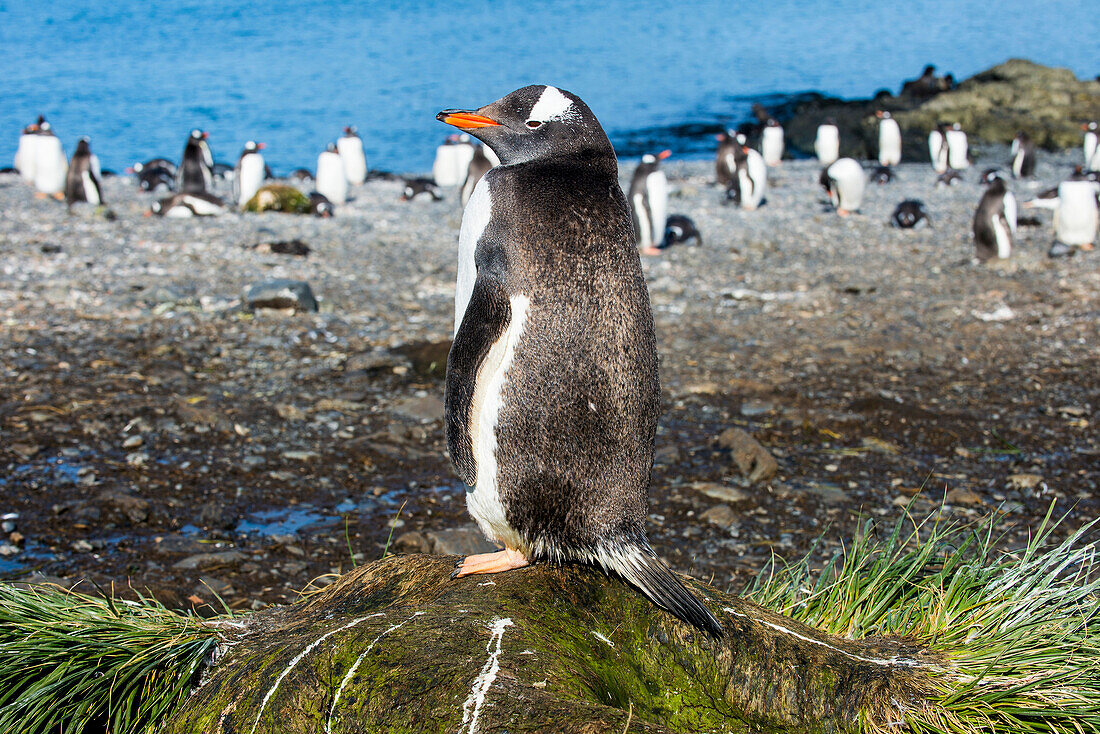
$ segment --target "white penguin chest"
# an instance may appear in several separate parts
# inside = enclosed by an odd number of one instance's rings
[[[492,213],[492,200],[487,176],[483,176],[476,185],[463,213],[459,239],[455,301],[455,310],[454,333],[457,334],[470,300],[477,275],[475,257],[477,244],[489,223]]]

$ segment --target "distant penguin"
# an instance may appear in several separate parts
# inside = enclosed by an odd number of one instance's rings
[[[927,65],[924,69],[921,76],[916,79],[904,82],[901,90],[901,94],[911,96],[920,99],[926,98],[934,95],[940,90],[941,86],[940,81],[935,77],[935,65]]]
[[[198,216],[216,216],[222,214],[226,211],[226,203],[214,194],[204,193],[179,193],[153,202],[150,209],[151,214],[168,218],[184,218]]]
[[[1093,249],[1100,223],[1100,203],[1097,198],[1100,193],[1100,184],[1086,178],[1061,182],[1055,191],[1042,194],[1024,206],[1054,209],[1053,219],[1055,238],[1055,242],[1048,254],[1052,257],[1062,256],[1072,254],[1078,249],[1089,250]]]
[[[312,182],[314,179],[312,172],[310,170],[303,168],[297,168],[292,171],[289,176],[289,179],[301,182]]]
[[[656,254],[663,244],[667,221],[668,185],[666,176],[659,168],[659,161],[668,158],[672,152],[666,149],[655,156],[650,154],[643,156],[632,177],[628,201],[630,206],[637,242],[643,254]]]
[[[821,172],[820,183],[825,190],[838,215],[846,216],[860,209],[865,188],[865,175],[862,168],[858,162],[851,158],[841,158],[829,166],[825,167]]]
[[[162,187],[170,192],[175,189],[176,178],[174,173],[167,168],[160,166],[149,166],[138,163],[132,169],[140,189],[144,191],[155,191]]]
[[[40,115],[35,123],[30,124],[22,130],[13,163],[14,167],[26,183],[33,185],[35,178],[35,168],[37,155],[36,148],[39,139],[38,132],[45,121],[44,117]]]
[[[703,239],[694,222],[687,215],[673,214],[667,218],[664,240],[664,248],[676,244],[685,243],[694,240],[696,245],[703,245]]]
[[[775,118],[769,118],[762,131],[761,142],[761,154],[767,166],[777,166],[781,164],[784,151],[784,130]]]
[[[175,163],[163,157],[156,157],[140,163],[135,163],[132,167],[132,172],[137,174],[151,168],[163,168],[168,170],[174,177],[177,171],[177,167]]]
[[[354,126],[346,126],[342,137],[337,140],[336,145],[343,164],[348,183],[352,185],[360,185],[365,181],[367,172],[367,165],[362,142]]]
[[[402,201],[410,201],[423,194],[428,195],[432,201],[439,201],[443,199],[435,182],[430,178],[417,178],[405,179],[403,192],[401,198]]]
[[[732,183],[736,165],[735,152],[740,144],[735,140],[736,134],[731,130],[715,135],[718,144],[715,165],[716,184],[728,189]]]
[[[469,163],[473,156],[473,146],[469,141],[469,135],[450,135],[443,144],[437,148],[435,161],[433,165],[433,179],[437,185],[446,187],[459,186],[464,180]]]
[[[982,178],[988,186],[983,195],[973,218],[973,230],[977,259],[982,263],[994,258],[1005,259],[1010,257],[1012,249],[1012,242],[1016,221],[1016,201],[1014,195],[1008,190],[1005,180],[994,171]]]
[[[952,170],[947,170],[938,176],[934,186],[953,186],[964,180],[959,172]]]
[[[1084,162],[1084,167],[1086,171],[1100,171],[1100,127],[1097,122],[1093,121],[1081,125],[1084,132],[1083,144]]]
[[[900,202],[891,215],[891,225],[897,228],[910,229],[930,226],[930,218],[923,202],[911,199]]]
[[[894,174],[891,168],[885,165],[880,165],[874,169],[870,175],[870,180],[874,183],[882,185],[891,182],[894,178]]]
[[[815,153],[819,162],[823,165],[828,165],[836,161],[839,156],[839,130],[834,121],[830,118],[825,123],[818,126],[814,144]]]
[[[949,154],[946,134],[949,127],[944,123],[937,123],[936,128],[929,133],[928,140],[930,159],[932,166],[937,173],[942,174],[948,171],[949,165]]]
[[[233,184],[233,199],[237,206],[242,208],[256,193],[264,183],[266,166],[263,156],[259,151],[265,148],[265,144],[247,141],[234,169]]]
[[[878,130],[878,159],[881,166],[894,166],[900,163],[902,156],[902,141],[901,132],[898,124],[889,111],[879,110],[875,115],[879,119]]]
[[[318,192],[314,191],[309,194],[311,212],[317,217],[322,218],[332,218],[335,214],[335,208],[331,201],[326,197]]]
[[[1035,146],[1029,135],[1021,130],[1015,137],[1011,148],[1013,177],[1018,178],[1028,178],[1034,175],[1036,160]]]
[[[96,206],[103,204],[103,200],[99,176],[93,164],[93,156],[90,149],[89,138],[81,137],[69,164],[65,187],[65,199],[70,209],[75,202],[86,202]]]
[[[591,563],[624,578],[658,606],[715,637],[723,636],[721,624],[654,553],[646,538],[647,495],[660,400],[656,341],[646,284],[632,236],[629,208],[617,181],[618,170],[614,150],[591,110],[578,97],[550,86],[530,86],[475,111],[446,110],[437,117],[470,132],[496,151],[503,163],[482,177],[464,213],[460,236],[455,338],[448,359],[445,402],[447,442],[456,471],[468,486],[467,507],[485,534],[505,548],[500,552],[466,557],[457,567],[454,576],[505,571],[539,561]]]
[[[757,209],[763,201],[767,186],[767,166],[761,154],[745,145],[741,145],[736,151],[736,157],[735,174],[731,185],[727,192],[727,198],[736,202],[742,209],[751,210]]]
[[[60,139],[53,132],[49,122],[42,122],[36,134],[38,138],[34,146],[34,185],[40,197],[51,196],[60,200],[64,198],[68,164]]]
[[[469,163],[465,180],[462,186],[460,195],[461,205],[465,207],[471,196],[478,181],[495,165],[485,153],[487,146],[476,145],[474,154]]]
[[[211,169],[213,178],[217,180],[232,180],[235,170],[235,166],[222,162],[215,162]]]
[[[214,164],[212,155],[207,141],[208,133],[198,129],[193,129],[190,133],[177,172],[177,190],[183,193],[204,193],[213,186]]]
[[[944,136],[946,141],[948,161],[948,167],[957,170],[966,170],[970,165],[967,134],[962,130],[959,123],[954,123],[946,132]]]
[[[319,155],[316,168],[315,189],[325,196],[333,203],[339,205],[343,204],[347,201],[348,183],[344,170],[342,161],[335,144],[330,143],[325,150]]]

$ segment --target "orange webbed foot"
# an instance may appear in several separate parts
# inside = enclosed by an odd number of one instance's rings
[[[511,570],[529,565],[529,560],[519,551],[506,548],[498,552],[467,556],[459,561],[456,565],[455,571],[451,575],[452,579],[478,574],[491,574]]]

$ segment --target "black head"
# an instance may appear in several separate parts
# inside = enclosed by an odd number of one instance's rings
[[[999,170],[995,168],[990,168],[982,172],[979,182],[984,185],[992,184],[995,180],[1002,179],[1002,176]]]
[[[74,152],[74,156],[79,155],[90,155],[90,146],[88,137],[82,137],[79,141]]]
[[[564,156],[615,165],[614,151],[603,129],[587,105],[575,95],[552,86],[532,85],[518,90],[475,111],[445,110],[437,114],[437,119],[457,127],[482,141],[498,155],[502,164],[507,165]]]
[[[922,75],[927,77],[934,75],[936,67],[930,64],[925,66]]]
[[[345,137],[357,137],[357,127],[350,125],[344,127],[344,133]]]

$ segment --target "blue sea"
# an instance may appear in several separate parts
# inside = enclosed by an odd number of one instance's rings
[[[1100,17],[1095,0],[910,0],[894,3],[860,0],[675,3],[625,0],[537,2],[339,1],[240,3],[217,0],[171,2],[79,0],[0,0],[0,167],[12,159],[20,129],[42,112],[71,151],[80,135],[88,135],[105,167],[117,169],[157,155],[178,159],[190,128],[207,129],[216,159],[233,163],[246,139],[267,142],[266,158],[277,173],[315,165],[317,153],[349,123],[359,127],[372,168],[405,172],[429,170],[435,146],[450,130],[433,118],[442,107],[476,108],[528,83],[550,83],[575,92],[590,104],[623,156],[670,146],[681,156],[699,155],[712,148],[711,129],[745,119],[753,100],[775,103],[806,90],[847,97],[869,96],[882,87],[895,90],[930,62],[961,79],[1013,56],[1070,68],[1082,78],[1100,74]]]

